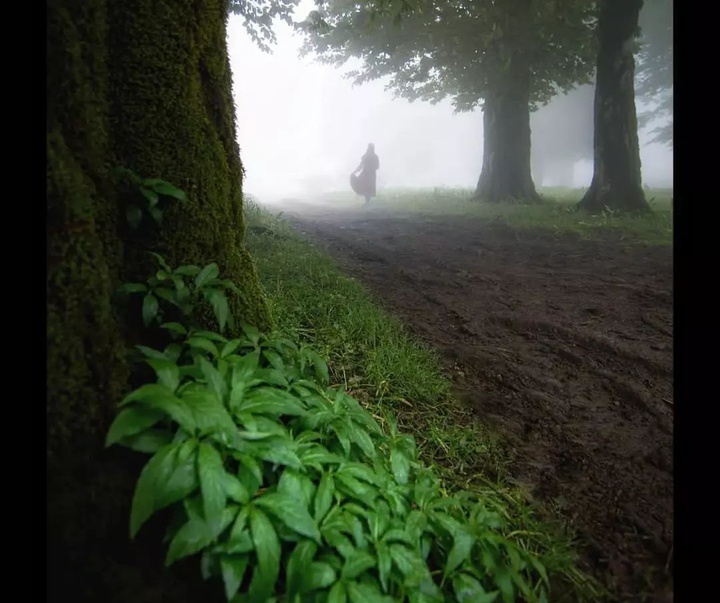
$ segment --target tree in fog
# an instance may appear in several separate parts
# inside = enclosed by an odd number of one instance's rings
[[[160,251],[173,265],[219,263],[224,276],[234,280],[245,294],[230,301],[237,317],[263,327],[269,319],[252,261],[243,244],[242,170],[236,138],[230,67],[226,44],[227,0],[123,0],[55,0],[47,4],[47,202],[46,225],[47,257],[46,293],[47,397],[47,517],[48,591],[52,600],[95,601],[186,601],[192,599],[183,570],[164,571],[160,546],[153,554],[129,543],[127,521],[133,488],[139,468],[137,458],[127,451],[103,451],[104,438],[119,401],[132,388],[125,354],[135,342],[136,326],[120,319],[111,300],[120,282],[146,278],[156,270],[146,251]],[[125,211],[134,198],[110,176],[114,166],[124,166],[145,177],[163,178],[188,191],[187,203],[171,205],[163,214],[162,225],[130,231]],[[209,599],[195,592],[195,600]]]
[[[592,70],[592,2],[584,0],[557,0],[553,2],[533,2],[529,0],[455,0],[431,0],[419,3],[397,20],[382,12],[371,14],[368,1],[330,0],[325,2],[322,26],[306,27],[305,52],[315,52],[323,62],[342,66],[352,58],[361,59],[360,68],[347,74],[359,83],[388,76],[388,87],[406,99],[436,102],[450,96],[457,111],[469,111],[481,105],[484,113],[484,149],[482,170],[476,188],[476,197],[493,202],[515,199],[539,201],[531,175],[530,109],[552,98],[560,89],[567,90],[579,82],[586,82]]]
[[[672,147],[673,140],[673,0],[650,0],[644,3],[639,19],[641,37],[636,78],[636,94],[651,107],[639,116],[641,127],[659,119],[664,120],[664,124],[655,128],[652,132],[655,136],[650,140]]]
[[[599,47],[597,59],[594,110],[594,171],[590,187],[579,204],[580,208],[595,213],[607,208],[613,210],[643,211],[649,209],[642,187],[642,183],[634,84],[635,59],[634,52],[642,0],[600,0],[597,32]]]

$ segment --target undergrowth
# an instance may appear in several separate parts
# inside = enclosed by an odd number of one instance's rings
[[[107,436],[107,445],[121,445],[151,456],[138,478],[130,512],[131,538],[160,510],[166,518],[167,565],[195,555],[204,578],[222,584],[226,600],[236,603],[426,603],[571,600],[598,599],[574,565],[567,542],[548,535],[524,505],[516,514],[509,494],[449,486],[418,452],[415,438],[399,429],[390,404],[413,404],[413,395],[425,406],[449,402],[448,389],[430,353],[408,342],[399,326],[376,311],[372,333],[366,337],[360,322],[345,321],[344,306],[327,280],[323,304],[318,297],[313,308],[298,294],[285,316],[275,296],[282,331],[265,335],[231,314],[229,296],[243,294],[238,285],[222,278],[217,265],[172,267],[154,253],[159,269],[144,282],[125,284],[119,304],[141,313],[149,345],[138,345],[133,381],[141,384],[125,397]],[[339,383],[323,356],[332,344],[340,345],[343,376],[357,379],[357,390],[369,396],[364,406],[348,391],[349,379]],[[306,313],[333,321],[337,339],[327,340],[298,321],[290,328],[290,317]],[[268,239],[280,244],[288,238],[252,221]],[[296,268],[318,252],[296,250]],[[289,276],[300,288],[317,289],[318,281],[301,282],[296,274]],[[358,363],[371,357],[376,367],[367,374]],[[301,341],[315,338],[320,349]],[[379,352],[386,342],[391,350]]]
[[[572,539],[553,515],[543,513],[543,520],[531,509],[522,493],[507,487],[506,468],[512,460],[510,452],[496,436],[476,421],[469,409],[453,397],[449,380],[444,377],[437,355],[412,339],[399,322],[380,309],[365,289],[353,279],[343,275],[333,260],[298,235],[280,215],[273,215],[246,199],[247,244],[255,259],[268,301],[281,331],[296,340],[313,344],[329,361],[331,381],[342,385],[382,422],[377,409],[390,409],[397,417],[401,428],[416,437],[420,457],[431,466],[449,488],[470,489],[492,502],[518,534],[523,534],[523,547],[542,556],[555,580],[566,588],[567,599],[555,594],[554,600],[600,600],[601,594],[596,584],[576,568]]]

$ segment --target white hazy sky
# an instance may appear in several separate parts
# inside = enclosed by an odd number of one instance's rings
[[[482,115],[480,111],[469,114],[454,114],[449,100],[436,105],[393,98],[380,81],[355,87],[342,76],[342,70],[316,63],[311,55],[303,59],[297,55],[302,39],[283,23],[276,23],[277,42],[271,55],[260,51],[247,35],[240,17],[232,14],[228,24],[228,45],[233,72],[239,143],[246,172],[245,191],[261,196],[292,196],[324,191],[349,189],[348,179],[369,142],[374,142],[382,165],[378,175],[378,186],[428,187],[441,186],[475,187],[482,163]],[[672,182],[672,152],[658,145],[644,145],[641,150],[645,182]],[[589,163],[576,165],[574,186],[588,186],[593,167]],[[313,0],[303,0],[295,14],[295,20],[302,20],[314,6]]]

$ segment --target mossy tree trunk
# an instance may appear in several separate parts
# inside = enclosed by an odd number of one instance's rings
[[[642,0],[603,0],[600,4],[598,25],[599,45],[594,107],[594,171],[590,187],[579,204],[580,208],[593,213],[599,213],[606,208],[618,211],[650,211],[642,187],[641,169],[634,85],[635,62],[633,46],[638,27],[639,12],[643,4]]]
[[[129,389],[129,371],[124,359],[131,340],[112,303],[113,292],[124,279],[150,276],[146,250],[158,250],[173,264],[218,262],[225,277],[233,279],[244,291],[244,299],[233,300],[236,317],[266,328],[270,322],[251,259],[243,246],[242,171],[236,141],[230,70],[226,44],[227,0],[52,0],[47,6],[47,360],[47,456],[48,600],[118,601],[206,600],[185,577],[199,575],[194,562],[188,572],[163,572],[161,549],[129,543],[128,512],[135,480],[145,457],[120,450],[103,451],[104,436],[120,399]],[[111,168],[125,166],[142,176],[163,178],[186,190],[191,200],[167,205],[161,229],[147,230],[143,238],[130,237],[124,215],[129,198],[111,180]],[[161,544],[151,524],[144,539]]]

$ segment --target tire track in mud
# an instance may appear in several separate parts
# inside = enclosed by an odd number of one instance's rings
[[[670,249],[623,246],[616,241],[587,241],[535,232],[517,233],[508,228],[459,218],[409,218],[380,212],[310,213],[288,217],[332,255],[346,271],[365,284],[387,309],[402,319],[412,332],[441,352],[461,398],[476,411],[480,420],[495,425],[516,450],[513,477],[527,486],[532,496],[557,503],[584,540],[586,560],[619,590],[621,601],[672,601],[673,478],[672,313],[672,262]]]

